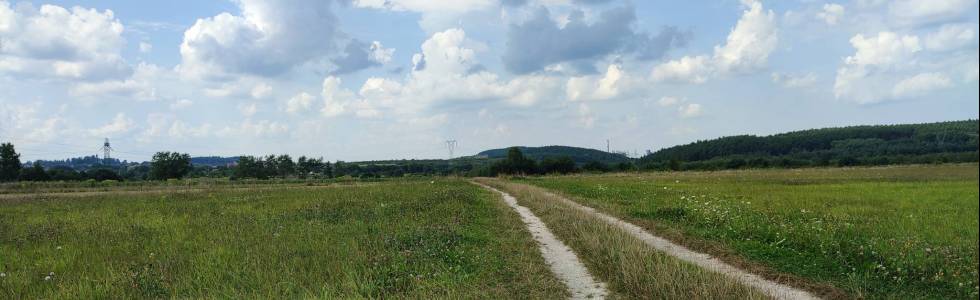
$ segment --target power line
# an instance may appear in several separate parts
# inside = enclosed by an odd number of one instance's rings
[[[448,140],[445,142],[447,146],[449,154],[449,158],[450,160],[454,158],[454,151],[458,144],[457,140],[451,139],[452,140]]]
[[[103,164],[108,164],[109,160],[110,162],[111,155],[110,155],[112,150],[113,150],[111,146],[108,138],[105,138],[105,140],[102,148],[101,148],[103,152]]]

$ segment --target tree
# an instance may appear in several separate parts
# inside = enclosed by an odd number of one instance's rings
[[[287,177],[294,174],[296,169],[296,165],[290,156],[284,154],[276,157],[275,162],[276,167],[277,175],[283,178]]]
[[[39,161],[35,161],[30,168],[26,168],[21,170],[20,179],[22,181],[47,181],[51,179],[48,173],[46,173],[43,167]]]
[[[549,157],[542,160],[540,164],[540,168],[542,173],[549,174],[555,173],[560,174],[566,174],[574,172],[576,167],[574,161],[568,156],[563,156],[558,158],[553,158]]]
[[[18,179],[22,166],[20,160],[20,155],[16,152],[13,144],[9,143],[0,144],[0,182],[14,181]]]
[[[329,163],[325,163],[322,158],[308,158],[304,156],[298,158],[296,165],[296,171],[297,175],[301,178],[305,178],[311,175],[316,175],[330,177],[330,167]]]
[[[297,177],[301,178],[305,178],[313,172],[312,170],[313,168],[311,163],[312,159],[309,159],[305,156],[301,156],[297,158],[296,171]]]
[[[747,165],[747,161],[741,158],[733,158],[735,159],[731,159],[726,162],[725,167],[727,169],[739,169]]]
[[[263,176],[265,177],[260,179],[265,179],[271,177],[273,177],[279,174],[278,168],[277,157],[271,154],[257,160],[263,165]]]
[[[76,171],[70,167],[66,166],[57,166],[49,169],[47,172],[52,180],[63,181],[75,181],[82,180],[83,176]]]
[[[97,169],[89,172],[86,176],[97,181],[112,180],[121,180],[121,178],[114,170],[107,169],[101,168],[103,169]]]
[[[265,166],[262,160],[253,156],[241,156],[238,161],[238,162],[233,171],[233,179],[242,178],[246,178],[267,179],[268,177]]]
[[[622,172],[629,171],[635,169],[634,165],[631,164],[626,162],[620,162],[615,165],[615,169],[618,171]]]
[[[609,171],[609,167],[601,162],[593,160],[589,162],[582,166],[582,169],[591,172],[605,172]]]
[[[503,160],[495,162],[490,169],[490,173],[495,174],[534,174],[537,170],[536,162],[524,156],[520,149],[517,147],[510,147],[508,151],[507,157]]]
[[[192,167],[189,154],[173,152],[157,152],[153,157],[150,168],[150,179],[163,180],[175,178],[178,179],[183,177],[191,171]]]

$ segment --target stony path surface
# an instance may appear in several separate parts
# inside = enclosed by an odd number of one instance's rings
[[[571,295],[571,299],[604,299],[608,294],[605,284],[594,279],[588,270],[573,251],[561,241],[557,239],[542,221],[527,208],[518,204],[515,198],[509,194],[486,185],[473,182],[477,185],[502,195],[504,201],[518,213],[535,240],[539,243],[539,250],[552,271],[566,286]]]

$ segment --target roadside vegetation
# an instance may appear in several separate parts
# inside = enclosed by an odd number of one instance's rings
[[[838,288],[851,297],[876,298],[946,298],[975,299],[978,294],[978,176],[977,164],[960,165],[731,171],[717,172],[675,172],[524,178],[515,180],[560,192],[581,203],[619,217],[692,248],[714,254],[751,271],[830,295]]]
[[[564,285],[553,277],[519,218],[494,194],[456,178],[431,180],[381,182],[373,185],[304,187],[282,186],[263,189],[229,189],[213,186],[202,190],[179,193],[102,193],[90,195],[21,194],[0,198],[0,298],[320,298],[469,298],[492,299],[517,298],[549,299],[565,295]]]

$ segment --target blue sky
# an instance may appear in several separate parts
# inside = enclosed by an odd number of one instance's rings
[[[218,1],[72,1],[28,2],[0,0],[0,140],[14,142],[26,161],[96,154],[103,138],[110,138],[119,158],[145,161],[156,151],[182,151],[197,156],[283,153],[318,156],[333,160],[446,157],[445,139],[459,140],[458,154],[469,155],[485,149],[515,145],[568,145],[604,149],[607,138],[614,150],[638,153],[702,139],[738,134],[767,134],[818,127],[978,119],[978,8],[975,0],[740,1],[491,0],[425,1],[418,0],[288,1],[258,0]]]

